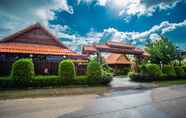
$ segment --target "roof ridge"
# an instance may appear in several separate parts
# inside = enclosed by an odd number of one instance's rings
[[[27,27],[22,29],[23,30],[19,30],[19,31],[5,37],[1,40],[1,42],[5,42],[6,41],[11,40],[16,37],[24,33],[29,31],[34,28],[40,28],[45,31],[48,35],[52,37],[52,41],[53,40],[58,44],[60,44],[58,45],[64,48],[66,48],[70,50],[68,47],[61,43],[57,37],[56,37],[43,26],[38,22],[36,22],[36,23],[31,25]]]

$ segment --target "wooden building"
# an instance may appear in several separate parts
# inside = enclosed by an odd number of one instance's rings
[[[36,74],[45,74],[44,70],[48,70],[48,74],[57,74],[57,69],[59,61],[65,59],[80,60],[75,62],[77,66],[87,61],[87,57],[83,55],[81,55],[73,51],[60,42],[59,39],[58,39],[45,28],[38,23],[32,25],[27,28],[20,31],[14,34],[4,38],[0,41],[0,75],[5,75],[10,73],[12,63],[16,60],[20,58],[32,58],[34,63],[35,67]]]
[[[104,59],[105,63],[106,63],[112,68],[114,73],[117,74],[127,74],[131,67],[132,62],[130,61],[126,55],[122,54],[119,54],[113,53],[111,54],[107,57]]]
[[[137,65],[133,63],[139,61],[141,62],[145,60],[146,59],[148,59],[149,55],[149,54],[142,49],[140,48],[135,47],[135,46],[119,42],[108,41],[107,43],[103,44],[91,45],[87,45],[83,46],[83,54],[89,55],[97,55],[97,59],[98,61],[102,61],[101,53],[103,52],[106,53],[111,53],[111,55],[106,58],[105,61],[108,65],[109,65],[116,71],[122,70],[122,67],[125,71],[125,68],[129,68],[132,64]]]

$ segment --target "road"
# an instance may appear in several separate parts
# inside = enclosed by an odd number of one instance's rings
[[[125,90],[113,91],[112,93],[103,95],[104,96],[96,95],[89,95],[73,96],[59,97],[37,98],[10,100],[4,100],[0,101],[0,118],[43,118],[41,117],[48,118],[186,118],[186,86],[180,85],[176,86],[157,88],[149,90]]]

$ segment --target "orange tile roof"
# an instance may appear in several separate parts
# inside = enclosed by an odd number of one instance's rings
[[[49,45],[32,44],[19,43],[0,43],[0,52],[3,53],[15,53],[30,54],[40,54],[55,55],[66,55],[77,56],[80,55],[68,49],[63,48],[55,46]]]
[[[105,57],[105,62],[108,64],[131,64],[131,63],[127,57],[125,56],[126,55],[113,53],[110,55],[106,58]]]
[[[134,46],[130,45],[120,42],[108,41],[106,44],[111,47],[124,48],[131,48],[129,49],[136,48]]]

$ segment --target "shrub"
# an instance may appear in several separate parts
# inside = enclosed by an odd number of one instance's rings
[[[183,65],[182,67],[185,73],[186,73],[186,65]]]
[[[142,64],[141,66],[140,64],[140,73],[147,73],[146,64]]]
[[[154,64],[146,64],[145,68],[146,67],[145,71],[146,70],[148,75],[152,77],[152,79],[156,79],[160,77],[162,74],[161,70],[159,66],[160,65]]]
[[[128,73],[130,74],[128,74],[131,81],[142,82],[150,82],[158,80],[153,78],[149,75],[140,73],[130,72]]]
[[[32,79],[34,78],[34,65],[31,59],[20,59],[18,60],[13,64],[11,74],[11,78],[15,81],[16,85],[16,86],[21,87],[28,87],[29,83],[31,80]]]
[[[177,76],[179,77],[183,77],[184,75],[184,71],[182,67],[180,66],[175,66],[175,71]]]
[[[11,78],[7,77],[9,78],[1,79],[0,80],[0,89],[4,89],[7,88],[5,89],[10,88],[15,88],[16,87],[15,83],[16,82],[11,79]]]
[[[87,68],[87,74],[88,78],[93,79],[101,79],[102,75],[102,70],[101,66],[97,61],[93,60],[89,62]]]
[[[60,78],[63,79],[75,79],[76,77],[75,67],[72,61],[70,60],[63,60],[65,61],[61,61],[59,64],[58,73]]]
[[[50,76],[46,75],[45,76],[41,75],[42,76],[37,76],[33,79],[32,80],[30,83],[30,87],[45,87],[54,86],[52,87],[57,86],[62,86],[62,82],[60,78],[59,80],[59,76],[53,75]]]
[[[132,82],[133,81],[137,81],[139,78],[139,73],[131,72],[129,72],[128,75]]]
[[[167,78],[171,79],[176,77],[176,73],[174,67],[171,65],[164,65],[162,69],[162,71],[165,75]]]

